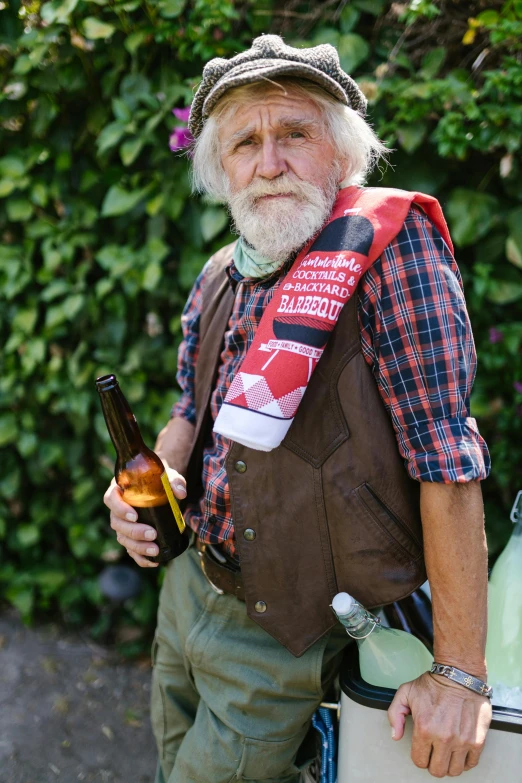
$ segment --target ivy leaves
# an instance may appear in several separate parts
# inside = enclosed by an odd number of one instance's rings
[[[213,29],[232,25],[236,13],[229,1],[191,4],[176,0],[155,3],[55,0],[23,9],[23,26],[11,4],[5,12],[12,24],[3,26],[3,90],[0,97],[0,338],[4,347],[0,360],[0,448],[3,454],[0,481],[0,589],[28,621],[35,608],[59,604],[66,617],[81,620],[102,600],[93,580],[105,557],[114,557],[114,548],[101,498],[111,475],[112,452],[106,436],[93,381],[102,372],[117,371],[126,384],[149,444],[164,424],[178,393],[175,380],[181,309],[193,279],[214,249],[228,240],[226,214],[219,207],[191,201],[187,162],[169,151],[168,140],[175,122],[171,109],[189,105],[202,64],[193,58],[195,46],[214,49]],[[212,28],[183,36],[185,66],[174,46],[184,12]],[[136,613],[152,622],[154,612],[136,605]]]

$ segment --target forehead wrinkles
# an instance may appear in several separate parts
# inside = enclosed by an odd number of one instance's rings
[[[324,130],[324,124],[318,119],[288,115],[276,118],[270,125],[273,130],[300,130],[312,132],[318,132]],[[250,137],[260,130],[259,125],[252,123],[240,128],[232,134],[225,134],[224,144],[225,150],[241,141]]]
[[[216,117],[219,128],[232,120],[240,120],[242,116],[248,125],[255,124],[261,115],[263,109],[273,116],[313,119],[320,123],[321,108],[313,99],[300,95],[293,94],[289,91],[282,94],[276,91],[271,91],[261,94],[257,100],[252,96],[243,99],[239,97],[230,99],[221,112],[218,105]],[[254,117],[250,114],[254,110]]]

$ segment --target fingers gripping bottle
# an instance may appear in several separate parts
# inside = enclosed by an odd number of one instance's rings
[[[113,374],[97,378],[96,385],[100,398],[104,417],[112,441],[117,453],[115,468],[115,479],[122,493],[123,500],[131,505],[137,512],[139,522],[152,526],[157,532],[158,555],[147,558],[154,562],[165,563],[183,553],[189,545],[189,536],[180,510],[169,483],[164,464],[158,456],[144,444],[136,419]]]
[[[383,627],[377,617],[366,610],[363,606],[347,593],[338,593],[332,601],[332,609],[350,636],[356,640],[359,648],[359,659],[362,678],[371,685],[396,689],[402,684],[418,677],[425,672],[430,670],[433,662],[433,657],[426,647],[419,639],[404,631]]]

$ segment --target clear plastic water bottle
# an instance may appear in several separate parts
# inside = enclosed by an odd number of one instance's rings
[[[333,598],[332,607],[339,620],[345,627],[348,634],[357,641],[359,648],[359,659],[362,678],[371,685],[396,689],[402,684],[418,677],[425,672],[430,670],[433,662],[433,657],[426,647],[419,639],[404,631],[383,627],[378,618],[366,610],[363,606],[347,593],[339,593]]]

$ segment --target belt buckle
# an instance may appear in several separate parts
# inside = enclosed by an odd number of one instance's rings
[[[202,543],[201,548],[202,549],[198,548],[197,552],[200,559],[200,563],[202,571],[210,586],[216,593],[220,595],[224,595],[225,591],[216,586],[211,580],[206,572],[204,560],[206,545]]]

